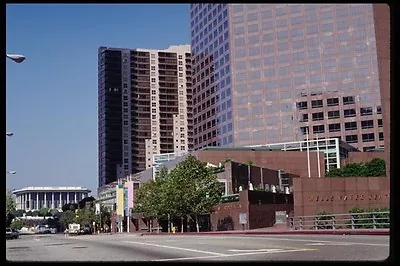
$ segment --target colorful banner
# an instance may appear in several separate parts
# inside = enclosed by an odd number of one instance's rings
[[[128,189],[127,185],[128,187],[127,181],[124,185],[124,200],[123,204],[124,208],[124,216],[129,216],[128,199]]]
[[[121,184],[120,184],[116,186],[117,192],[116,190],[117,196],[117,215],[123,216],[124,214],[124,186]]]
[[[134,198],[133,181],[129,181],[127,182],[128,192],[128,208],[133,208],[134,206]]]

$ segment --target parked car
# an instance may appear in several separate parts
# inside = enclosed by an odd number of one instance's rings
[[[82,231],[81,230],[81,234],[92,234],[92,229],[89,227],[84,227]]]
[[[18,239],[19,237],[19,233],[16,229],[6,228],[6,239]]]

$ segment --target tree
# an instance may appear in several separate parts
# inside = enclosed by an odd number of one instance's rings
[[[361,177],[382,176],[386,176],[385,160],[379,158],[375,158],[370,161],[365,163],[350,163],[346,165],[341,168],[333,168],[328,171],[325,176],[328,177]]]
[[[366,171],[365,169],[365,171],[367,176],[384,176],[386,175],[386,171],[385,162],[383,159],[379,158],[375,158],[365,164]]]
[[[68,225],[75,222],[76,218],[75,215],[75,211],[70,210],[66,210],[68,211],[63,212],[63,216],[61,218],[61,222],[64,226],[68,228]]]
[[[19,210],[16,210],[15,215],[17,217],[22,217],[24,213],[25,214],[26,213],[25,210],[21,209],[17,209]]]
[[[43,216],[44,218],[49,215],[50,215],[50,209],[46,208],[41,208],[39,211],[39,216]]]
[[[9,227],[12,221],[15,217],[16,207],[11,191],[7,191],[6,200],[6,227]]]
[[[173,169],[169,172],[165,169],[158,174],[155,179],[143,184],[136,193],[136,204],[135,211],[142,212],[145,217],[151,221],[153,219],[159,219],[166,216],[173,216],[180,217],[182,222],[182,232],[184,218],[194,214],[197,222],[197,215],[211,212],[212,206],[218,203],[222,194],[220,185],[216,177],[212,172],[212,169],[207,168],[205,163],[201,162],[190,154],[185,160],[181,162]]]
[[[13,229],[19,230],[23,227],[25,226],[25,222],[23,220],[19,219],[15,219],[11,222],[10,227]]]
[[[212,172],[212,169],[207,168],[206,163],[202,162],[190,154],[186,159],[177,165],[170,173],[168,180],[171,189],[166,191],[168,192],[173,200],[173,209],[176,214],[182,217],[192,214],[195,215],[197,229],[199,232],[198,223],[198,214],[202,214],[211,212],[211,208],[220,201],[222,194],[220,185],[216,177]],[[182,224],[182,232],[183,230],[183,222]]]
[[[193,211],[195,214],[196,227],[198,233],[199,229],[198,216],[200,214],[207,214],[211,213],[213,207],[220,202],[222,195],[221,187],[220,183],[215,175],[207,175],[201,179],[198,179],[196,183],[197,190],[195,192],[195,200],[193,204]]]

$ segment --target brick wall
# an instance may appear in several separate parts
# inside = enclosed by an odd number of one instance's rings
[[[389,207],[390,203],[390,180],[386,177],[374,177],[324,178],[314,177],[310,178],[293,179],[294,195],[294,216],[303,216],[314,215],[320,212],[325,211],[335,214],[339,214],[348,213],[349,210],[355,207],[363,208],[367,209],[372,208],[378,208]]]

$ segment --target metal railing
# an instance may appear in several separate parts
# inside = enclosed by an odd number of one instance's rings
[[[311,216],[307,216],[289,217],[289,227],[294,230],[309,230],[332,229],[375,229],[390,228],[390,211],[383,211],[381,212],[365,212],[359,213],[337,214],[324,214]]]

